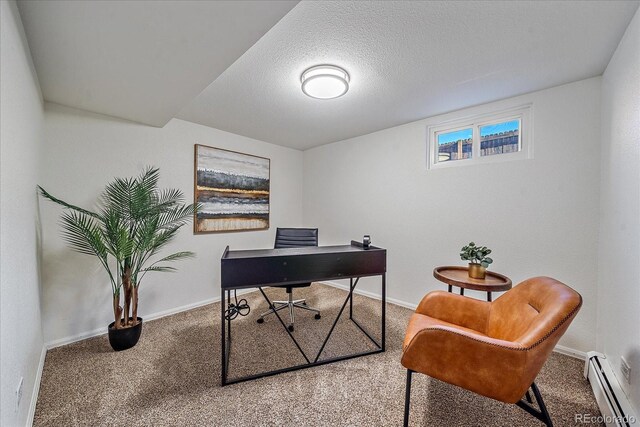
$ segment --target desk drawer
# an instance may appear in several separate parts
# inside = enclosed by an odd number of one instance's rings
[[[386,250],[376,250],[344,253],[336,253],[301,255],[290,255],[256,258],[223,259],[221,263],[221,288],[226,289],[262,286],[302,282],[307,282],[383,274],[386,270]]]

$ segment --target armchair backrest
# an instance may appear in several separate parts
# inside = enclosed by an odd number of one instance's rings
[[[519,343],[527,348],[539,345],[548,340],[552,350],[580,308],[582,301],[580,294],[557,280],[547,277],[534,277],[523,282],[509,291],[492,303],[489,318],[488,327],[486,332],[490,337]]]
[[[508,401],[520,398],[534,380],[557,343],[568,328],[581,306],[582,300],[580,294],[557,280],[547,277],[534,277],[521,283],[493,302],[490,309],[487,331],[488,336],[516,343],[526,351],[525,363],[522,367],[521,376],[512,379],[511,396],[501,400]]]
[[[318,246],[318,229],[306,228],[277,228],[276,233],[274,248],[286,248],[308,246]]]

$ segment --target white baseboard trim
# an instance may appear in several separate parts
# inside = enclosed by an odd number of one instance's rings
[[[554,349],[555,352],[581,360],[586,360],[586,353],[584,352],[560,345],[556,345]],[[387,302],[403,307],[414,310],[418,305],[396,299],[387,297]],[[381,300],[381,295],[372,292],[356,289],[353,293],[369,297],[377,300]],[[345,284],[341,284],[333,281],[318,282],[324,284],[337,288],[349,291],[349,286]]]
[[[220,297],[211,298],[197,302],[170,309],[148,315],[145,316],[145,320],[149,321],[161,318],[182,312],[197,308],[220,301]]]
[[[106,327],[101,327],[103,328],[95,329],[90,331],[86,331],[78,334],[47,342],[45,346],[47,350],[62,346],[76,342],[86,339],[101,335],[106,334]]]
[[[415,310],[418,304],[409,303],[393,298],[387,297],[386,299],[389,303],[414,310]],[[381,295],[373,292],[362,290],[356,289],[353,293],[373,298],[371,299],[381,300]],[[333,281],[324,281],[320,282],[316,282],[344,290],[349,290],[349,286],[345,284],[341,284]]]
[[[43,344],[42,348],[39,362],[34,382],[27,420],[26,425],[28,427],[32,426],[34,421],[35,413],[41,382],[47,349],[46,345]]]
[[[220,296],[204,300],[150,314],[144,316],[145,321],[150,321],[175,314],[193,309],[220,301]],[[107,332],[105,327],[101,327],[101,328],[83,332],[78,334],[47,342],[44,347],[47,349],[51,349],[86,339],[106,334]],[[236,294],[240,295],[254,291],[253,287],[248,289],[239,289]]]
[[[586,360],[587,356],[586,352],[584,352],[560,345],[556,345],[554,349],[555,352],[575,358],[584,361]]]
[[[220,301],[220,297],[215,297],[162,311],[143,316],[145,321],[150,321],[189,310]],[[106,326],[100,328],[55,340],[46,343],[45,345],[46,349],[51,349],[93,337],[106,334]],[[240,290],[237,294],[241,294]]]

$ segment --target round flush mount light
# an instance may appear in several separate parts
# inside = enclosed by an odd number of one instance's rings
[[[330,99],[339,97],[343,95],[348,91],[350,78],[349,74],[343,69],[337,66],[331,65],[318,65],[309,68],[302,73],[301,77],[302,91],[308,96],[319,99]]]

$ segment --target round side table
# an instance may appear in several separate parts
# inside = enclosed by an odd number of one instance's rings
[[[459,266],[440,266],[433,269],[433,274],[436,279],[448,285],[448,291],[452,292],[452,286],[460,287],[460,295],[464,295],[464,289],[483,291],[487,292],[487,301],[492,301],[492,292],[500,292],[509,290],[513,286],[511,281],[507,276],[487,270],[485,279],[477,279],[469,277],[467,267]]]

